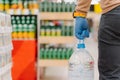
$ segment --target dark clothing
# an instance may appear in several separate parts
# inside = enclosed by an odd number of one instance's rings
[[[99,73],[100,75],[99,80],[120,80],[120,6],[118,7],[117,7],[110,11],[106,13],[101,16],[101,20],[98,34],[99,50],[99,56],[98,63]]]

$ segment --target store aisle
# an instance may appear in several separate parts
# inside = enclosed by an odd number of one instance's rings
[[[68,80],[68,73],[67,75],[68,71],[67,68],[61,67],[63,68],[59,67],[48,67],[50,68],[46,68],[46,71],[44,80]],[[94,80],[98,80],[98,75],[99,77],[97,65],[98,52],[98,48],[96,47],[98,47],[97,42],[96,42],[91,38],[90,38],[85,41],[86,43],[86,49],[90,52],[94,59],[95,63],[95,71],[94,69],[95,73]]]

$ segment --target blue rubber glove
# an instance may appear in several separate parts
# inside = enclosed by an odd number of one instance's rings
[[[87,19],[85,18],[80,17],[76,17],[75,20],[75,35],[77,38],[81,40],[87,37],[89,37],[89,32]]]

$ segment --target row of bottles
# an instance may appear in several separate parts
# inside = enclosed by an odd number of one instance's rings
[[[63,27],[59,26],[41,26],[40,32],[40,36],[73,36],[73,26],[61,26]]]
[[[44,1],[40,3],[40,11],[43,12],[73,12],[75,7],[75,3],[68,3],[70,2],[65,3],[64,1],[62,2],[53,2],[48,0],[44,0]]]
[[[0,13],[0,27],[11,27],[12,26],[11,23],[11,19],[10,15],[2,13]]]
[[[69,59],[73,52],[74,51],[70,48],[41,48],[40,51],[40,59]]]
[[[11,33],[12,32],[12,28],[10,15],[2,13],[0,13],[0,47],[3,46],[5,46],[10,45],[12,40],[10,32]],[[1,50],[0,49],[0,51],[1,51]]]
[[[25,39],[26,40],[31,39],[35,39],[37,37],[34,35],[37,35],[33,32],[13,32],[12,34],[12,38],[15,39]]]
[[[14,15],[13,17],[12,15],[12,21],[13,29],[12,38],[15,39],[34,39],[36,37],[37,23],[37,16],[33,15],[20,15],[22,16],[18,15]]]
[[[0,80],[12,80],[11,74],[12,62],[12,54],[9,50],[8,52],[0,54]]]
[[[41,21],[40,34],[40,36],[73,36],[73,30],[74,28],[72,23],[74,22],[71,21]]]
[[[0,54],[0,68],[1,68],[8,64],[12,62],[12,59],[11,52],[5,52],[7,53]]]
[[[12,62],[12,55],[11,50],[13,49],[12,44],[11,31],[12,33],[11,19],[10,15],[2,13],[0,13],[0,80],[12,80],[11,74]]]
[[[34,10],[38,10],[39,8],[39,4],[38,6],[37,0],[0,0],[0,11],[3,11],[7,12],[11,14],[16,14],[14,13],[18,14],[22,14],[23,12],[23,14],[27,12],[27,14],[31,12],[31,14]]]
[[[75,2],[70,3],[72,2],[64,2],[66,1],[58,2],[53,1],[45,0],[41,2],[40,5],[40,11],[43,12],[73,12],[75,9]],[[101,13],[102,11],[100,5],[101,4],[95,4],[90,6],[90,11],[96,12],[97,13]]]

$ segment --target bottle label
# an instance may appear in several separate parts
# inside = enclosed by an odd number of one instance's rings
[[[70,61],[69,66],[69,80],[94,80],[94,72],[93,61],[88,61],[90,62],[85,62],[84,64],[78,63],[71,63]]]

